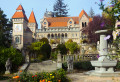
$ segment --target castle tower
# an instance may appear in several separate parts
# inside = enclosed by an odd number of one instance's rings
[[[29,35],[29,37],[31,33],[32,34],[32,32],[30,32],[30,31],[27,26],[28,24],[28,20],[25,14],[25,12],[22,6],[23,5],[19,5],[17,9],[16,10],[16,11],[12,17],[13,25],[13,31],[12,36],[13,40],[12,38],[12,43],[13,47],[14,47],[21,50],[24,46],[27,42],[28,43],[26,40],[26,37],[28,37],[28,34],[26,33],[30,33]],[[29,40],[29,44],[30,42],[31,44],[31,40]]]
[[[32,32],[33,33],[32,36],[33,39],[32,40],[34,43],[36,36],[36,29],[38,29],[38,24],[37,24],[35,16],[33,11],[32,11],[29,18],[28,23],[29,21],[28,26]]]

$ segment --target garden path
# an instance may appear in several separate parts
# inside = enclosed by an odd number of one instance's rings
[[[67,75],[72,81],[73,82],[120,82],[120,77],[103,77],[91,76],[85,75],[82,73],[73,73],[71,74],[67,74]]]
[[[31,63],[29,67],[28,68],[27,72],[33,73],[40,72],[44,72],[42,71],[47,72],[51,72],[57,69],[57,63],[52,61],[53,60],[46,60],[48,61],[44,61],[39,63]]]

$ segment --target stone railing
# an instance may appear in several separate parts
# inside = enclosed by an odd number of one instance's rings
[[[72,31],[70,32],[74,31],[72,32],[77,31],[81,30],[77,27],[72,27],[74,28],[65,28],[59,29],[61,28],[56,29],[52,28],[46,29],[38,29],[36,30],[37,34],[39,32],[59,32],[63,31],[61,32]]]
[[[82,61],[86,61],[97,60],[97,54],[85,54],[83,55],[64,55],[62,56],[62,60],[63,64],[65,62],[67,62],[67,58],[70,56],[74,57],[73,58],[74,63],[75,62]]]

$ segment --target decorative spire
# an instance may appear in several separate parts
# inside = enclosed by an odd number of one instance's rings
[[[80,19],[83,15],[84,13],[87,17],[88,18],[89,18],[87,14],[83,9],[79,15],[79,17]]]
[[[14,18],[23,18],[27,21],[28,21],[27,16],[26,18],[25,12],[21,4],[20,4],[16,10],[17,12],[15,12],[15,14],[11,17]],[[19,10],[21,10],[21,11],[17,11]]]
[[[36,20],[33,10],[32,11],[29,18],[29,23],[37,23]]]

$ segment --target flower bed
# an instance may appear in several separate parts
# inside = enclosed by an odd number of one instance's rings
[[[62,69],[59,70],[54,72],[47,73],[49,72],[45,72],[33,74],[27,72],[23,72],[18,76],[14,76],[11,81],[14,82],[67,82],[71,81],[67,79],[69,78],[66,77],[66,72]]]

